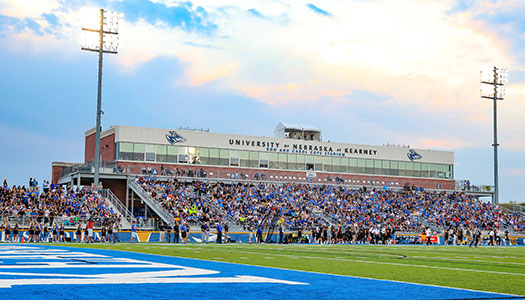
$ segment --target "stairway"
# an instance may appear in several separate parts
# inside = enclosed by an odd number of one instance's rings
[[[105,199],[108,206],[115,212],[122,217],[121,222],[122,229],[131,229],[131,221],[136,219],[135,217],[123,204],[113,193],[110,189],[105,189],[101,192],[104,199]]]
[[[134,179],[128,176],[127,182],[127,186],[140,197],[141,200],[160,217],[163,221],[171,226],[175,225],[175,220],[173,216],[167,210],[163,208],[159,202],[154,199],[137,183],[136,183]]]

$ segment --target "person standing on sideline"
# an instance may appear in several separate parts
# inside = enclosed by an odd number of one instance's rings
[[[476,248],[477,247],[480,237],[480,232],[479,228],[476,227],[473,231],[473,234],[471,242],[469,245],[469,247],[472,247],[473,244]]]
[[[182,225],[180,227],[182,243],[185,243],[186,239],[187,231],[186,233],[187,228],[185,223],[182,223]]]
[[[251,245],[252,241],[252,237],[254,236],[254,225],[249,225],[249,242]]]
[[[120,242],[119,235],[119,227],[120,225],[118,219],[113,225],[113,239],[112,241],[113,243]]]
[[[206,242],[206,224],[203,222],[201,225],[201,242],[204,243]]]
[[[136,239],[138,242],[137,226],[135,221],[134,220],[131,227],[132,231],[131,234],[131,238],[130,242],[133,243],[134,243]]]
[[[279,244],[282,244],[283,242],[283,238],[284,234],[283,229],[283,225],[282,222],[279,226]],[[312,237],[314,235],[313,233]]]
[[[81,235],[82,231],[81,224],[78,224],[78,226],[76,232],[76,239],[75,239],[77,243],[80,242],[81,242]]]
[[[432,244],[431,242],[431,238],[432,232],[430,228],[431,227],[427,227],[425,234],[426,232],[426,245],[430,245]]]
[[[262,243],[263,241],[262,229],[260,225],[257,228],[256,237],[257,243]]]
[[[88,222],[87,226],[88,230],[87,243],[92,243],[93,241],[93,227],[94,225],[91,219]]]
[[[180,223],[176,222],[173,227],[173,232],[174,236],[173,239],[173,243],[179,243],[179,224]]]
[[[217,238],[216,242],[220,244],[221,242],[222,244],[222,231],[223,229],[220,221],[217,225],[216,230],[217,228]]]
[[[7,221],[5,228],[5,241],[7,242],[11,242],[11,228],[9,223]]]
[[[229,224],[227,221],[224,226],[224,242],[226,243],[230,242],[228,240],[229,228]]]

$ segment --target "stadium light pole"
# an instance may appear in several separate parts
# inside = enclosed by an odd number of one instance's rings
[[[113,54],[117,54],[118,48],[118,25],[120,14],[118,13],[105,11],[104,9],[100,9],[100,16],[99,29],[81,28],[87,34],[98,33],[98,43],[89,43],[87,40],[81,43],[81,49],[86,51],[97,52],[99,56],[98,65],[98,82],[96,128],[96,138],[94,166],[95,168],[94,183],[97,188],[99,184],[100,158],[100,145],[101,123],[101,118],[102,112],[101,108],[102,96],[102,79],[103,57],[103,53]]]
[[[493,119],[494,141],[493,145],[494,149],[494,191],[493,204],[499,204],[498,168],[498,147],[499,145],[497,141],[497,100],[503,100],[505,95],[505,84],[508,80],[508,73],[506,69],[494,67],[489,71],[480,71],[481,93],[481,98],[484,98],[493,100]]]

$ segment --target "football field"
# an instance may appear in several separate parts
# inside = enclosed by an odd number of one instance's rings
[[[95,248],[145,253],[251,265],[360,277],[438,286],[525,296],[525,247],[482,247],[474,248],[451,246],[382,246],[360,245],[308,245],[296,244],[292,245],[258,244],[170,244],[164,243],[144,244],[62,244],[66,246]]]

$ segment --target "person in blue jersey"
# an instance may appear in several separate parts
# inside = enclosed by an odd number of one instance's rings
[[[135,221],[133,221],[131,228],[132,229],[131,236],[131,243],[134,243],[136,239],[138,242],[137,226]]]
[[[182,225],[180,227],[181,236],[182,240],[182,243],[186,243],[187,232],[187,228],[186,223],[182,223]]]

